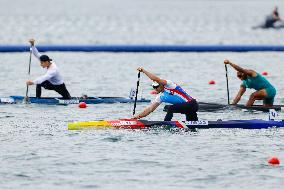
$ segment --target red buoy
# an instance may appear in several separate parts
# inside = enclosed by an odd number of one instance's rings
[[[261,73],[263,74],[261,75],[267,76],[268,74],[269,73],[265,71]]]
[[[78,106],[80,107],[78,108],[86,108],[87,106],[85,102],[80,102]]]
[[[213,80],[211,80],[207,83],[210,85],[214,85],[215,83],[215,81]]]
[[[273,156],[268,159],[268,163],[272,165],[279,165],[280,163],[280,161],[277,157]]]

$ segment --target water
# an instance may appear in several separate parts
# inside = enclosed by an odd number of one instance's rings
[[[283,139],[284,133],[283,129],[261,130],[201,130],[195,133],[172,133],[165,131],[113,131],[109,130],[87,131],[67,131],[67,122],[81,120],[112,119],[131,116],[133,104],[105,104],[91,105],[86,109],[79,109],[76,105],[62,106],[32,105],[21,104],[17,105],[0,105],[0,188],[162,188],[280,188],[284,184],[283,166],[268,167],[266,159],[273,154],[283,160]],[[268,13],[273,6],[278,5],[280,13],[284,8],[282,1],[160,1],[86,1],[58,1],[54,0],[24,1],[13,1],[1,0],[0,5],[1,44],[26,44],[27,38],[34,37],[41,44],[199,44],[282,44],[283,30],[251,30],[250,27],[261,22],[264,14]],[[69,53],[49,52],[49,56],[54,59],[60,68],[72,96],[79,96],[83,93],[100,96],[128,96],[129,89],[136,86],[137,73],[136,68],[142,66],[164,78],[171,79],[180,84],[196,98],[200,101],[226,103],[226,87],[223,60],[227,58],[245,67],[268,72],[268,78],[278,90],[275,103],[283,103],[283,94],[284,88],[282,82],[284,54],[275,52],[237,53],[116,53]],[[25,53],[5,53],[0,55],[1,70],[0,75],[1,82],[0,89],[1,96],[24,95],[29,55]],[[199,113],[199,118],[212,120],[219,119],[242,119],[267,118],[267,114],[260,112],[245,112],[238,110],[212,113]],[[150,80],[142,74],[139,97],[154,98],[150,93]],[[236,94],[240,83],[235,76],[235,72],[229,67],[230,90],[232,98]],[[33,59],[30,79],[35,78],[43,73],[37,61]],[[161,120],[165,114],[160,107],[149,116],[148,120]],[[53,91],[43,91],[43,96],[55,96]],[[136,111],[141,111],[148,104],[139,104]],[[246,103],[250,90],[244,96],[241,102]],[[213,86],[207,84],[212,78],[217,84]],[[35,95],[35,88],[31,87],[29,95]],[[184,119],[181,115],[174,119]]]
[[[238,1],[230,0],[226,1],[222,0],[152,0],[121,0],[118,2],[114,0],[43,0],[1,0],[0,5],[1,9],[0,14],[0,28],[1,44],[25,44],[28,38],[35,37],[40,43],[49,44],[282,44],[283,32],[278,30],[251,30],[252,26],[258,25],[264,21],[264,17],[271,12],[274,6],[278,5],[280,16],[283,14],[284,4],[283,0],[270,0],[272,1],[260,0]]]

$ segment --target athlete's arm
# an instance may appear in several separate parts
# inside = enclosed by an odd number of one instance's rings
[[[154,102],[147,107],[140,113],[136,116],[132,117],[135,119],[139,119],[145,117],[155,110],[160,104],[161,103],[155,102]]]
[[[224,64],[228,64],[232,66],[235,70],[245,74],[251,77],[256,77],[257,73],[253,70],[245,69],[233,63],[226,59],[225,61],[224,59]]]
[[[246,89],[245,87],[241,85],[241,86],[238,93],[233,101],[232,105],[236,105],[240,100],[243,94],[245,93]]]
[[[31,45],[32,53],[33,53],[35,57],[39,59],[41,55],[38,51],[34,44],[35,44],[35,40],[34,39],[30,39],[29,41]]]
[[[167,83],[167,81],[158,77],[155,75],[149,72],[142,67],[140,67],[136,70],[140,71],[146,75],[152,80],[157,82],[158,83],[162,85],[166,85]]]
[[[55,76],[57,72],[56,70],[51,69],[47,71],[46,74],[38,78],[33,81],[33,84],[39,84],[43,83],[43,82],[48,80]]]

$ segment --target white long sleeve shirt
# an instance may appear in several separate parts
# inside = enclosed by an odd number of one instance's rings
[[[64,83],[64,82],[59,72],[59,70],[56,64],[52,61],[51,60],[51,65],[47,68],[43,68],[47,71],[46,72],[43,76],[39,77],[32,82],[35,84],[40,84],[44,82],[45,81],[49,81],[51,84],[56,85],[60,85]],[[33,53],[35,57],[39,59],[41,55],[38,51],[36,47],[34,46],[32,46],[32,53]]]

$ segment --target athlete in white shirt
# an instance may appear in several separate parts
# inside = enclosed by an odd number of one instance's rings
[[[67,89],[56,65],[47,55],[41,55],[38,51],[34,44],[36,40],[33,39],[29,40],[29,41],[31,45],[32,51],[35,57],[39,59],[42,67],[46,70],[46,73],[42,76],[32,81],[33,80],[29,80],[25,83],[27,83],[27,85],[36,85],[36,97],[40,98],[41,96],[41,87],[42,87],[49,90],[53,90],[57,92],[65,99],[70,99],[71,97]]]
[[[143,73],[147,76],[152,80],[154,81],[152,85],[153,89],[154,88],[158,95],[156,97],[154,101],[140,113],[132,118],[137,119],[139,119],[145,117],[155,110],[162,102],[169,103],[173,105],[168,106],[167,113],[164,119],[164,121],[171,121],[172,117],[173,117],[173,113],[178,113],[185,114],[186,116],[186,120],[189,121],[196,121],[198,120],[197,113],[198,109],[198,105],[197,101],[193,98],[184,90],[178,85],[170,80],[166,80],[162,79],[151,73],[147,71],[144,68],[140,67],[137,70]]]

